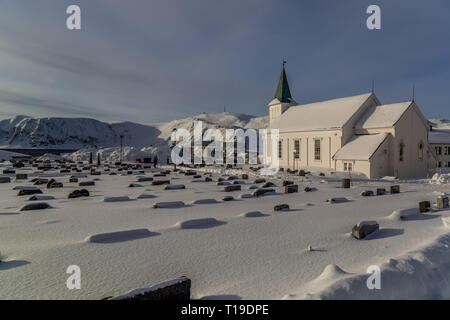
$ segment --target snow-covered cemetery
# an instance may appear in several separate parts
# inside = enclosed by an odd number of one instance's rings
[[[0,10],[0,300],[51,300],[51,311],[56,300],[70,300],[70,309],[76,304],[97,304],[115,315],[124,310],[128,318],[140,305],[145,317],[167,319],[289,319],[307,315],[303,306],[312,304],[314,316],[342,305],[346,316],[354,316],[355,310],[333,300],[373,300],[360,316],[380,313],[372,304],[385,300],[450,300],[450,80],[449,1],[399,0],[292,1],[116,0],[36,1],[2,0]],[[39,311],[21,306],[2,309],[20,317],[20,310]],[[413,304],[394,309],[414,312]]]
[[[1,153],[0,270],[0,298],[19,299],[124,299],[151,294],[169,288],[192,299],[429,299],[450,298],[450,227],[448,158],[450,147],[450,127],[446,120],[425,120],[414,101],[383,106],[374,93],[304,105],[294,104],[283,66],[275,98],[269,105],[269,117],[255,117],[234,113],[206,114],[166,123],[143,125],[127,122],[106,123],[90,119],[16,117],[0,122],[4,149]],[[264,173],[264,163],[176,164],[171,159],[172,133],[181,128],[192,132],[195,121],[202,121],[208,129],[279,129],[279,136],[273,152],[279,163],[279,170],[270,175]],[[83,274],[82,286],[77,290],[67,290],[66,278],[71,266],[76,266]],[[370,286],[367,280],[373,270],[382,273],[382,285],[375,280]],[[19,153],[30,148],[48,150],[40,156]],[[333,109],[341,111],[333,117],[322,116]],[[59,149],[74,150],[70,153],[52,152]]]

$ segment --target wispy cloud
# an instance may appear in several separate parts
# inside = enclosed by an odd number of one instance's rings
[[[365,8],[374,1],[361,0],[335,1],[331,0],[315,1],[238,1],[112,0],[78,0],[82,10],[82,31],[65,30],[65,8],[73,1],[40,0],[39,4],[15,0],[3,0],[0,16],[0,114],[8,114],[16,109],[22,113],[50,116],[54,114],[91,116],[106,120],[124,119],[145,122],[163,121],[204,112],[220,112],[225,104],[230,111],[261,115],[267,113],[267,102],[273,97],[282,59],[288,59],[288,76],[294,97],[300,102],[308,102],[369,91],[373,79],[377,94],[384,103],[408,99],[413,83],[418,89],[417,101],[427,116],[450,116],[450,112],[444,105],[450,95],[444,86],[450,75],[450,45],[445,41],[450,31],[450,3],[441,0],[375,1],[382,9],[382,31],[370,31],[365,28]]]

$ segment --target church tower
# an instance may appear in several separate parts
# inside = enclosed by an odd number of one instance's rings
[[[274,99],[268,104],[269,110],[269,125],[290,107],[297,104],[292,98],[289,87],[286,75],[285,68],[286,61],[283,61],[282,67],[282,71],[280,77],[278,85]]]

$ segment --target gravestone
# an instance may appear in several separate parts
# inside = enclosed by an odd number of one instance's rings
[[[391,194],[396,194],[400,193],[400,186],[398,185],[394,185],[390,187],[390,190]]]
[[[281,211],[288,210],[290,209],[289,205],[285,204],[278,204],[280,205],[276,205],[274,208],[274,211]]]
[[[276,191],[273,189],[267,188],[263,188],[265,189],[259,189],[253,192],[253,195],[254,197],[258,197],[267,193],[272,193]]]
[[[356,238],[357,239],[363,239],[368,235],[378,230],[379,228],[379,224],[375,221],[363,221],[355,225],[352,229],[352,236]]]
[[[350,180],[349,178],[346,178],[342,179],[341,183],[341,187],[344,188],[350,188]]]
[[[285,187],[285,192],[286,194],[290,193],[294,193],[298,192],[298,185],[291,184],[286,186]]]
[[[224,190],[227,192],[238,191],[242,190],[241,189],[241,185],[228,185],[230,186],[226,186]]]
[[[424,213],[430,211],[431,206],[430,201],[421,201],[419,204],[419,209],[421,213]]]
[[[11,181],[10,177],[0,177],[0,183],[10,183]]]
[[[443,209],[448,207],[449,205],[449,200],[448,196],[439,196],[437,199],[437,206],[439,209]]]

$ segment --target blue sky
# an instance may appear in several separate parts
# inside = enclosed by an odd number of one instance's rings
[[[446,0],[398,0],[394,1],[336,0],[276,0],[221,1],[209,0],[70,0],[2,0],[0,14],[0,119],[20,114],[45,117],[50,116],[91,117],[103,120],[127,120],[147,123],[165,121],[206,112],[213,113],[221,112],[225,105],[228,111],[257,115],[267,115],[267,104],[274,95],[283,59],[287,60],[287,74],[293,96],[300,104],[368,92],[375,80],[375,92],[383,104],[411,100],[413,83],[416,87],[416,100],[426,117],[450,117],[450,2]],[[77,3],[82,9],[82,31],[66,30],[66,7]],[[366,7],[374,3],[381,7],[382,29],[371,31],[366,28]]]

